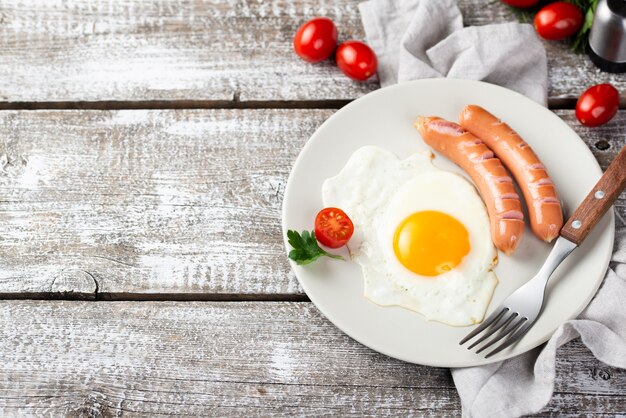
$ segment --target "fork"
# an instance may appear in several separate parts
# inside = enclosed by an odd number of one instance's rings
[[[542,267],[534,277],[504,300],[483,322],[460,341],[460,346],[477,337],[475,341],[466,348],[470,349],[479,346],[476,352],[478,354],[491,347],[496,343],[501,342],[498,346],[488,353],[485,358],[493,356],[521,339],[533,325],[541,313],[544,303],[546,286],[551,275],[566,257],[581,244],[591,230],[612,205],[626,186],[626,147],[625,145],[609,167],[560,231],[560,235]]]

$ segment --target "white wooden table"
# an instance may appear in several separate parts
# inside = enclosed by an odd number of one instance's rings
[[[338,331],[312,306],[289,269],[282,243],[280,217],[282,195],[292,163],[308,138],[325,119],[347,102],[379,87],[375,79],[361,85],[348,80],[331,64],[306,65],[291,53],[292,34],[305,19],[322,14],[335,19],[342,39],[364,37],[355,0],[232,0],[76,1],[0,0],[0,399],[0,416],[42,415],[90,417],[184,415],[200,416],[335,415],[460,415],[460,403],[448,370],[402,363],[369,350]],[[626,412],[626,372],[599,363],[577,340],[559,349],[555,395],[542,415],[612,415]],[[573,54],[561,43],[549,43],[550,107],[581,135],[604,168],[615,155],[626,138],[626,110],[621,110],[613,122],[596,130],[579,126],[573,115],[574,100],[587,85],[611,81],[622,93],[622,105],[626,105],[626,76],[599,73],[585,57]],[[512,20],[514,15],[497,1],[459,0],[467,26]],[[624,195],[615,206],[622,216],[626,215]]]

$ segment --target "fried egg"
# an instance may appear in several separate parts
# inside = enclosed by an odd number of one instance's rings
[[[497,260],[497,252],[490,238],[489,221],[485,206],[472,184],[462,176],[439,169],[432,164],[433,155],[429,152],[414,154],[402,161],[389,151],[378,147],[366,146],[355,151],[339,174],[325,181],[322,188],[323,205],[342,208],[354,222],[355,232],[348,244],[351,258],[361,266],[364,280],[364,296],[375,303],[384,306],[400,306],[422,314],[428,319],[455,326],[465,326],[481,322],[498,281],[492,270]]]

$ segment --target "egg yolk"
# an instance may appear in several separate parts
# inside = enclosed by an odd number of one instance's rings
[[[422,276],[436,276],[451,270],[460,263],[462,259],[470,251],[469,235],[463,224],[453,217],[439,211],[420,211],[412,214],[402,221],[396,229],[393,240],[394,252],[399,261],[408,269]]]

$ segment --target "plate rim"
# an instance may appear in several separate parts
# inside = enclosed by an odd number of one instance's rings
[[[450,83],[484,85],[518,96],[523,100],[545,109],[560,123],[573,132],[583,144],[587,152],[591,157],[600,176],[603,172],[594,155],[577,133],[549,108],[545,107],[520,93],[502,86],[482,81],[452,78],[434,78],[430,79],[418,79],[383,87],[365,94],[352,101],[335,112],[323,122],[307,140],[295,160],[291,168],[286,185],[281,206],[281,227],[286,255],[291,251],[286,235],[288,228],[286,224],[286,213],[285,208],[287,204],[294,173],[323,127],[330,123],[345,111],[363,99],[378,95],[413,84],[440,83]],[[477,355],[475,362],[465,361],[458,363],[446,361],[442,362],[432,361],[418,362],[412,359],[390,353],[385,349],[381,349],[363,341],[341,326],[321,309],[315,299],[311,297],[304,281],[299,278],[296,269],[297,264],[288,258],[291,270],[311,302],[326,320],[330,321],[335,327],[352,339],[374,351],[395,359],[414,364],[435,367],[455,368],[481,366],[506,360],[526,353],[547,342],[564,322],[548,333],[543,335],[521,352],[510,351],[504,355],[487,359]],[[602,275],[594,289],[587,297],[585,301],[567,321],[577,318],[586,308],[597,293],[603,282],[614,250],[615,232],[615,220],[614,205],[608,212],[609,219],[608,232],[611,238],[610,250],[604,257]]]

